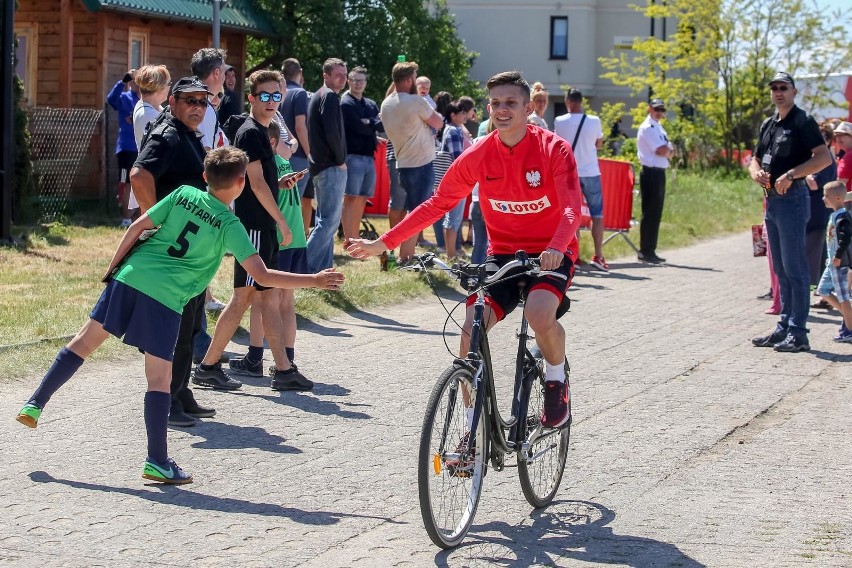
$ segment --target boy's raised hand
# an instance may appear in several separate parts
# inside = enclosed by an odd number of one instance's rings
[[[343,273],[337,271],[333,268],[329,268],[319,272],[314,275],[316,280],[315,287],[330,290],[338,290],[345,280],[345,277]]]

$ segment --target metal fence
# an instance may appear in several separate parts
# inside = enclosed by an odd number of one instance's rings
[[[102,130],[103,110],[93,109],[34,107],[29,110],[29,128],[31,136],[30,142],[35,173],[38,179],[38,203],[43,219],[51,219],[65,212],[74,185],[82,164],[90,155],[89,150],[95,136]]]

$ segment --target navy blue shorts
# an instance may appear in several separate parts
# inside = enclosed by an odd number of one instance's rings
[[[280,249],[278,255],[278,262],[277,269],[283,271],[298,274],[311,274],[307,261],[307,248],[302,248]]]
[[[143,352],[168,361],[172,361],[180,327],[181,314],[170,309],[159,302],[135,289],[115,280],[110,280],[90,314],[90,318],[100,323],[106,331]]]

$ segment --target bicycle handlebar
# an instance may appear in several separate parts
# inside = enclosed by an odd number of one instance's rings
[[[400,269],[404,270],[423,271],[434,268],[443,271],[453,278],[460,281],[465,289],[472,290],[482,285],[488,285],[500,279],[509,272],[518,268],[527,268],[527,273],[536,275],[540,270],[540,262],[538,258],[531,258],[523,251],[517,251],[515,259],[507,263],[492,274],[487,274],[488,264],[458,263],[449,266],[438,258],[434,253],[430,252],[412,256],[412,263]]]

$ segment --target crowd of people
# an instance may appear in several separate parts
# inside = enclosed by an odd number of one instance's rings
[[[149,445],[142,476],[167,484],[193,481],[167,454],[166,427],[188,427],[217,413],[197,401],[190,384],[228,391],[243,386],[233,375],[264,376],[264,343],[268,344],[274,364],[267,372],[273,391],[312,390],[315,384],[297,368],[294,287],[340,288],[344,277],[333,268],[335,238],[342,236],[347,253],[361,259],[398,250],[399,262],[410,261],[418,245],[431,247],[453,258],[467,258],[462,220],[470,218],[473,262],[506,263],[521,249],[540,259],[542,274],[529,279],[525,311],[545,362],[544,426],[556,428],[570,422],[570,392],[565,377],[565,332],[558,320],[579,258],[578,233],[583,199],[588,205],[594,249],[591,265],[609,271],[603,252],[603,196],[598,154],[605,141],[600,119],[585,112],[582,92],[571,88],[564,97],[568,113],[555,118],[552,133],[544,117],[550,97],[540,82],[530,86],[517,71],[496,74],[487,82],[489,119],[478,122],[475,100],[441,91],[432,97],[430,78],[418,74],[418,64],[401,59],[391,69],[391,83],[381,104],[366,97],[368,70],[331,57],[322,66],[323,84],[313,93],[305,89],[300,61],[290,57],[279,70],[260,69],[247,77],[247,97],[223,49],[203,48],[189,62],[193,75],[174,81],[165,65],[149,65],[129,71],[112,89],[107,100],[118,110],[121,224],[128,227],[105,276],[107,287],[80,332],[60,353],[17,419],[34,429],[47,402],[111,333],[145,352],[148,383],[144,411]],[[852,342],[847,248],[852,236],[852,222],[844,208],[852,178],[852,122],[819,126],[794,104],[794,78],[780,72],[769,84],[777,113],[763,124],[749,172],[765,193],[766,224],[773,278],[773,312],[781,316],[775,330],[752,344],[789,352],[806,351],[809,286],[844,318],[837,341]],[[637,138],[642,206],[639,261],[665,263],[656,250],[665,194],[666,171],[674,150],[661,123],[666,113],[664,100],[652,99]],[[384,141],[390,181],[389,232],[376,239],[360,238],[360,220],[376,185],[375,152]],[[520,303],[515,282],[489,288],[485,323],[490,329]],[[226,250],[234,256],[233,295],[224,306],[207,289]],[[244,355],[230,359],[223,355],[245,312],[251,308],[249,348]],[[212,337],[207,334],[205,308],[222,308]],[[422,230],[433,226],[436,242],[425,241]],[[467,355],[466,333],[461,334],[459,355]],[[473,311],[469,303],[464,329],[470,329]]]

